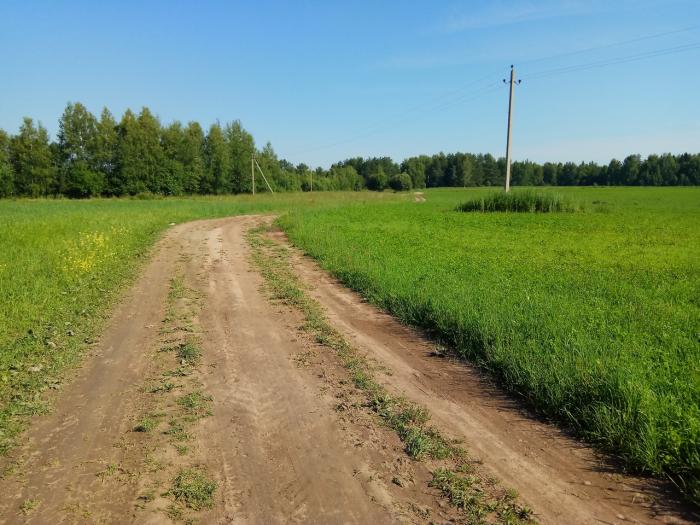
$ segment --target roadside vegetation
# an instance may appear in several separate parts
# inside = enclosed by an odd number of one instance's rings
[[[589,207],[604,206],[607,213],[487,214],[454,212],[456,205],[477,193],[445,190],[429,192],[425,203],[399,202],[378,206],[355,204],[328,210],[295,210],[278,221],[293,241],[349,286],[405,322],[428,330],[434,337],[484,369],[541,414],[556,420],[621,459],[628,468],[670,478],[692,499],[700,502],[700,304],[700,192],[696,189],[571,189],[564,195]]]
[[[376,414],[382,424],[393,430],[404,445],[404,452],[416,461],[432,460],[433,478],[430,485],[437,488],[451,503],[466,513],[471,524],[496,523],[506,525],[535,524],[531,509],[518,503],[515,491],[501,488],[496,481],[475,470],[464,448],[446,438],[440,431],[430,424],[430,414],[426,409],[403,397],[392,395],[377,381],[373,367],[327,320],[319,303],[305,293],[303,285],[294,272],[287,247],[263,235],[269,229],[264,226],[248,233],[248,241],[252,249],[252,260],[264,277],[266,289],[271,299],[279,301],[300,311],[305,319],[302,328],[320,344],[334,352],[349,375],[355,387],[365,398],[363,405]],[[462,478],[452,470],[471,473],[468,478]]]

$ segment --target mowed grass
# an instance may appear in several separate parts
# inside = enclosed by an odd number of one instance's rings
[[[391,200],[392,195],[358,194],[315,194],[295,194],[151,200],[94,200],[90,201],[44,200],[0,201],[0,453],[9,448],[29,416],[46,410],[43,391],[50,388],[60,388],[62,374],[79,360],[81,354],[98,335],[111,306],[122,288],[133,279],[156,239],[171,224],[197,219],[263,212],[341,204],[347,201]]]
[[[491,372],[503,385],[540,411],[621,458],[627,467],[671,478],[690,498],[700,502],[700,188],[556,188],[556,192],[584,205],[581,213],[463,213],[454,210],[458,204],[483,194],[483,190],[428,190],[426,203],[415,203],[411,197],[379,206],[363,202],[325,210],[299,209],[280,219],[290,238],[350,286],[406,322],[428,329],[435,337],[454,347],[461,355]]]

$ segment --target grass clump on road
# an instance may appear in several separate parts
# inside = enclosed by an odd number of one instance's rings
[[[161,418],[153,415],[146,415],[141,418],[138,423],[134,426],[133,431],[138,432],[148,433],[155,429],[158,425]]]
[[[434,471],[430,486],[439,489],[444,496],[448,498],[451,504],[462,509],[469,514],[472,523],[483,523],[484,514],[481,509],[488,508],[491,512],[495,513],[502,522],[510,524],[527,523],[532,523],[532,510],[528,507],[517,504],[517,494],[513,491],[504,491],[496,497],[489,498],[483,489],[482,482],[477,476],[469,474],[468,470],[463,467],[457,472],[444,468],[439,468]]]
[[[559,194],[538,192],[531,190],[513,190],[507,193],[503,191],[493,192],[484,195],[480,195],[458,205],[456,210],[463,212],[525,212],[536,213],[573,212],[580,210],[580,205],[575,203],[570,199]]]
[[[209,477],[205,470],[201,468],[196,467],[194,468],[184,468],[179,471],[173,481],[172,487],[168,493],[178,502],[182,503],[185,507],[197,511],[205,509],[209,509],[213,507],[213,497],[217,487],[217,483]]]
[[[20,506],[20,510],[22,514],[27,515],[33,512],[38,506],[40,502],[37,498],[31,498],[24,501]]]
[[[177,403],[184,410],[188,417],[195,419],[199,419],[213,414],[211,408],[213,399],[210,395],[206,395],[199,391],[195,391],[177,398]]]
[[[444,459],[450,457],[458,457],[463,455],[463,450],[450,443],[435,429],[427,425],[430,416],[426,409],[411,403],[402,398],[388,395],[383,389],[376,389],[370,402],[373,409],[384,421],[389,427],[395,430],[404,444],[408,455],[417,459],[428,457],[435,459]],[[363,384],[367,381],[363,379]]]
[[[179,442],[188,441],[191,439],[191,436],[187,429],[184,422],[176,418],[172,418],[169,422],[169,426],[165,433],[168,436],[175,442]]]
[[[188,365],[193,366],[198,363],[201,357],[201,351],[196,341],[193,337],[189,337],[186,341],[179,345],[177,349],[177,356],[182,365]]]

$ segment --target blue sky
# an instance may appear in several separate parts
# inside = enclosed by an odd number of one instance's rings
[[[500,81],[513,63],[524,82],[516,91],[513,153],[515,159],[603,161],[633,153],[700,151],[700,45],[680,51],[681,46],[700,44],[700,3],[696,0],[567,0],[423,1],[265,1],[196,2],[174,1],[122,2],[6,1],[0,2],[0,64],[0,128],[15,133],[24,115],[40,120],[55,136],[58,119],[68,101],[81,101],[96,114],[106,105],[119,117],[126,108],[150,107],[164,122],[198,120],[202,125],[239,119],[261,145],[270,140],[281,158],[323,166],[351,156],[389,155],[398,160],[414,154],[458,151],[489,152],[502,157],[505,147],[507,88]],[[614,61],[619,63],[564,73],[557,68]]]

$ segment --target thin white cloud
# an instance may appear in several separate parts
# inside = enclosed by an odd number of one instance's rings
[[[527,1],[507,0],[499,0],[485,3],[481,6],[471,7],[468,12],[464,12],[463,8],[454,11],[438,23],[437,28],[439,32],[452,33],[466,30],[487,28],[557,18],[568,16],[589,14],[598,10],[605,5],[597,1],[563,0],[531,0]]]

